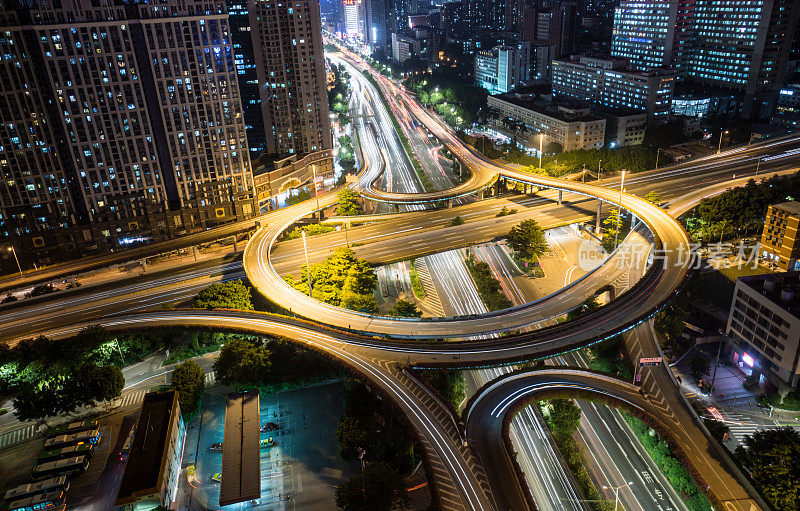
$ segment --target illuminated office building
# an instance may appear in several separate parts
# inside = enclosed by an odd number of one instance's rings
[[[343,0],[343,8],[345,24],[345,31],[347,38],[358,38],[360,34],[359,27],[359,4],[358,0]]]
[[[691,54],[687,60],[686,74],[688,79],[697,84],[729,89],[738,93],[740,103],[739,108],[742,116],[748,118],[767,118],[774,112],[778,94],[785,77],[787,61],[791,48],[800,9],[800,3],[795,0],[741,0],[735,1],[697,0],[694,6],[693,23],[694,40]]]
[[[627,69],[624,61],[587,57],[581,57],[573,59],[558,59],[553,61],[552,72],[553,97],[583,101],[611,109],[624,109],[647,112],[647,124],[665,122],[669,119],[670,105],[674,90],[674,74],[667,71],[656,71],[644,72]]]
[[[320,20],[319,4],[317,0],[297,0],[288,2],[271,0],[249,0],[248,4],[258,80],[261,87],[261,105],[266,135],[266,153],[276,155],[305,154],[332,148],[332,143],[326,85],[326,78]]]
[[[35,249],[52,250],[65,243],[76,249],[103,250],[134,242],[158,239],[252,214],[252,175],[225,3],[198,2],[103,4],[86,0],[60,4],[4,4],[0,7],[5,27],[2,38],[10,60],[2,57],[0,89],[5,102],[0,140],[0,166],[4,175],[0,217],[4,233]],[[61,229],[84,225],[64,240],[52,232],[54,225]]]
[[[231,38],[233,44],[234,60],[236,66],[247,137],[251,158],[258,158],[266,149],[266,138],[260,102],[260,97],[255,60],[246,0],[227,0]]]
[[[626,59],[634,70],[647,71],[657,68],[670,66],[672,62],[672,50],[679,1],[672,0],[623,0],[615,12],[611,51],[613,57]]]
[[[489,50],[482,50],[477,53],[475,59],[475,83],[486,90],[491,94],[499,94],[508,92],[519,86],[529,78],[530,68],[530,42],[522,42],[512,46],[510,45],[497,46]]]

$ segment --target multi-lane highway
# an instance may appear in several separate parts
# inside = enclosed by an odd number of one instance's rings
[[[632,289],[596,312],[567,323],[498,338],[489,334],[532,324],[531,311],[536,304],[482,316],[420,322],[367,317],[306,300],[304,296],[271,280],[279,277],[269,257],[279,234],[298,219],[315,210],[314,200],[262,216],[261,221],[269,223],[252,238],[245,252],[245,268],[252,283],[276,302],[287,304],[293,311],[322,323],[241,311],[161,311],[96,320],[110,329],[128,329],[163,325],[202,326],[284,336],[328,353],[363,374],[399,404],[415,428],[429,460],[438,495],[444,509],[486,509],[499,508],[524,509],[514,478],[494,479],[504,474],[501,468],[489,478],[465,442],[458,418],[402,371],[398,365],[479,365],[557,353],[601,339],[639,324],[667,301],[683,281],[689,262],[669,253],[657,258]],[[751,489],[744,486],[734,467],[707,454],[708,440],[692,414],[673,399],[675,393],[668,375],[655,370],[643,380],[649,397],[638,394],[638,388],[608,377],[582,372],[561,371],[510,377],[486,389],[470,408],[467,423],[472,445],[485,461],[491,440],[497,454],[504,413],[542,388],[587,392],[623,402],[645,414],[669,430],[711,487],[710,491],[730,509],[758,509]],[[689,242],[680,226],[663,210],[632,195],[595,184],[573,183],[511,170],[489,162],[463,145],[425,109],[390,82],[381,81],[429,131],[474,172],[470,181],[448,191],[414,195],[369,189],[376,199],[406,203],[447,199],[482,189],[499,178],[596,198],[632,211],[647,224],[656,237],[655,249],[684,250]],[[730,177],[755,166],[757,160],[769,154],[770,172],[796,161],[798,138],[727,153],[722,156],[631,178],[628,188],[648,179],[687,180],[689,189],[707,181],[708,177],[732,170]],[[383,338],[375,334],[403,337],[478,337],[482,339],[445,343]],[[631,353],[647,353],[658,348],[651,336],[640,337]],[[76,325],[43,333],[63,338],[83,325]],[[336,203],[334,194],[320,196],[321,208]],[[41,331],[34,325],[26,333]]]

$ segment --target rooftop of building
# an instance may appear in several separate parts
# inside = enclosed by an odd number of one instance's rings
[[[565,57],[554,59],[554,61],[566,62],[579,65],[586,65],[593,61],[602,61],[605,65],[598,67],[607,71],[611,71],[644,77],[663,76],[670,76],[674,75],[674,70],[670,68],[658,68],[647,71],[638,70],[631,68],[627,60],[606,55],[590,55],[572,55]]]
[[[800,271],[795,271],[791,272],[784,272],[755,275],[740,277],[739,281],[765,297],[770,301],[785,310],[789,312],[796,317],[800,317]]]
[[[780,209],[787,212],[792,215],[800,216],[800,202],[794,201],[788,201],[786,202],[772,205],[773,209],[774,208]]]
[[[163,462],[164,453],[167,447],[173,420],[173,411],[179,413],[177,405],[177,391],[171,390],[163,392],[152,392],[145,395],[142,407],[115,503],[117,506],[135,502],[139,497],[156,493]]]
[[[491,96],[515,105],[547,116],[565,122],[589,122],[602,120],[602,118],[592,115],[589,106],[575,103],[563,102],[556,102],[538,99],[532,94],[519,90],[515,90],[507,93]]]

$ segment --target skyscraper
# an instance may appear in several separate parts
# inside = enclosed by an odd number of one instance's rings
[[[612,56],[627,59],[633,69],[647,71],[657,68],[670,66],[672,62],[672,54],[679,0],[623,0],[615,12],[611,51]]]
[[[295,0],[287,2],[272,0],[247,0],[254,46],[258,80],[261,87],[261,105],[266,133],[266,153],[280,155],[303,154],[331,148],[332,144],[326,85],[326,79],[318,0]]]
[[[4,175],[4,192],[0,197],[0,220],[5,233],[28,239],[35,248],[49,249],[60,242],[52,236],[53,227],[90,226],[68,240],[73,244],[109,248],[135,240],[164,237],[189,228],[211,224],[253,213],[241,209],[236,197],[252,192],[252,176],[225,4],[196,1],[155,5],[135,2],[116,5],[80,0],[68,4],[32,3],[0,6],[5,23],[13,24],[3,32],[2,43],[14,59],[2,62],[3,127],[0,131],[0,166]]]
[[[246,0],[227,0],[229,19],[234,56],[241,96],[249,150],[252,158],[257,158],[265,151],[266,145],[265,131],[260,102],[260,95],[247,4]]]
[[[692,82],[729,89],[739,93],[741,115],[748,118],[755,117],[766,118],[772,115],[777,101],[777,95],[785,77],[787,61],[792,45],[792,39],[797,26],[800,3],[794,0],[740,0],[735,2],[716,0],[696,0],[693,19],[694,46],[687,61],[686,75]]]

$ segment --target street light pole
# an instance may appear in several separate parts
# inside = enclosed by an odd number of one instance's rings
[[[598,176],[597,180],[599,181],[601,178],[601,166],[602,160],[599,160],[598,163]]]
[[[312,170],[313,176],[316,201],[317,209],[318,216],[320,221],[322,221],[318,192],[318,190],[316,180],[317,177],[316,174],[315,164],[312,164]]]
[[[18,267],[19,272],[22,277],[23,273],[21,269],[21,266],[17,257],[16,252],[13,246],[8,247],[8,251],[10,251],[13,253],[16,263]]]
[[[759,172],[760,162],[762,161],[762,157],[761,159],[760,157],[757,163],[757,166],[755,176],[757,179]]]
[[[542,163],[543,145],[543,141],[544,133],[540,133],[540,144],[539,165],[539,169],[540,173],[542,169]]]
[[[629,486],[633,484],[633,482],[628,482],[625,484],[621,485],[617,487],[603,486],[602,489],[611,489],[614,491],[615,497],[615,505],[614,510],[617,511],[619,498],[618,497],[620,489]]]
[[[656,161],[655,170],[658,170],[659,156],[662,149],[660,148],[658,148],[657,153],[657,157]]]
[[[313,298],[312,291],[312,287],[309,261],[307,249],[306,236],[306,231],[303,229],[302,234],[303,244],[305,255],[307,270],[307,276],[309,291],[309,296]]]
[[[728,134],[730,132],[727,130],[723,131],[721,131],[719,141],[718,148],[718,152],[717,154],[721,153],[721,147],[722,139],[724,134]]]
[[[626,170],[623,170],[622,173],[620,186],[619,201],[617,219],[615,234],[615,241],[614,248],[616,249],[617,247],[620,228],[620,220],[622,205],[622,199],[624,183],[625,175]]]

